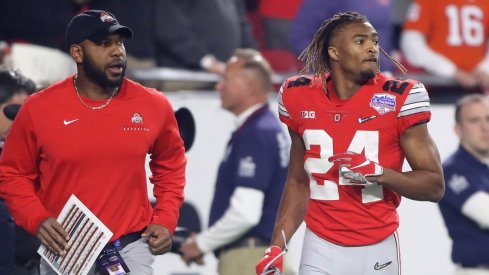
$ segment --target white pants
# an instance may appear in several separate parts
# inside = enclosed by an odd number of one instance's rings
[[[397,232],[380,242],[372,245],[362,246],[341,246],[327,241],[321,238],[306,228],[303,245],[302,254],[299,272],[300,275],[350,275],[354,274],[371,275],[400,275],[401,264],[400,263],[400,255]]]
[[[128,274],[139,275],[153,275],[153,264],[156,257],[149,251],[149,246],[145,239],[141,238],[141,239],[127,245],[121,250],[119,252],[121,256],[127,265],[130,270]],[[41,259],[40,268],[40,275],[56,275],[57,273],[51,268],[47,262]],[[95,264],[89,271],[88,275],[94,275],[99,273],[95,272]]]

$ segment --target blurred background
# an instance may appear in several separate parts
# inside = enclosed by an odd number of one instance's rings
[[[185,107],[191,112],[195,120],[195,138],[191,149],[187,151],[188,158],[186,200],[191,206],[193,223],[206,228],[218,165],[224,153],[224,147],[233,128],[233,116],[221,108],[219,96],[214,87],[220,76],[224,63],[236,48],[257,48],[270,63],[274,71],[275,92],[286,78],[300,73],[304,66],[298,58],[323,20],[340,11],[356,10],[366,15],[380,34],[380,46],[393,58],[405,66],[409,72],[405,74],[385,57],[381,57],[380,70],[403,79],[415,79],[425,84],[431,99],[432,121],[429,125],[430,132],[440,150],[442,161],[458,147],[458,140],[453,131],[454,102],[465,93],[489,93],[489,59],[486,54],[489,34],[489,1],[466,1],[468,6],[454,6],[447,0],[432,1],[445,4],[445,18],[420,12],[420,5],[430,1],[395,0],[136,0],[1,0],[0,5],[0,65],[17,69],[24,75],[34,81],[38,90],[74,74],[76,69],[64,43],[64,29],[73,15],[88,9],[101,9],[113,12],[121,24],[128,26],[134,31],[134,38],[125,41],[128,58],[127,76],[147,86],[157,88],[168,96],[176,110]],[[450,259],[451,242],[436,204],[403,199],[399,210],[401,223],[400,229],[403,275],[444,275],[453,273],[454,267]],[[177,275],[217,274],[216,259],[212,254],[205,255],[205,266],[186,266],[177,254],[157,256],[156,274]],[[295,269],[300,262],[303,225],[291,241],[289,253]],[[451,36],[444,40],[436,37],[436,30],[446,32]],[[269,101],[273,110],[277,107],[275,93]],[[152,198],[151,185],[148,181],[149,194]]]

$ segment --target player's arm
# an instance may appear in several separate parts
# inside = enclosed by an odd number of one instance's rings
[[[282,196],[271,242],[271,245],[280,247],[283,249],[285,246],[281,231],[283,230],[288,241],[290,239],[302,222],[307,209],[310,191],[308,177],[304,169],[304,164],[305,146],[302,139],[297,133],[290,129],[289,132],[291,139],[290,160],[286,185]]]
[[[384,168],[384,172],[381,176],[369,177],[368,180],[378,183],[396,192],[405,197],[415,200],[438,202],[443,197],[445,187],[442,168],[438,150],[434,142],[428,132],[427,125],[424,123],[409,127],[400,138],[400,144],[407,160],[411,167],[412,171],[404,172],[401,173],[391,169]]]

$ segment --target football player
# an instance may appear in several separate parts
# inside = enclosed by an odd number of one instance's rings
[[[365,16],[355,12],[337,13],[333,18],[325,20],[302,55],[314,75],[293,77],[285,81],[279,95],[279,119],[287,125],[292,142],[288,176],[270,246],[265,255],[256,267],[256,274],[267,274],[271,270],[281,270],[281,256],[286,243],[305,219],[306,227],[300,270],[300,275],[319,274],[354,274],[399,275],[401,270],[397,230],[399,223],[397,211],[402,196],[416,200],[438,202],[444,194],[444,181],[438,150],[428,132],[427,123],[430,119],[429,96],[423,84],[413,80],[399,80],[385,75],[378,71],[379,54],[382,50],[379,46],[379,35]],[[410,164],[412,171],[402,172],[404,158]],[[282,229],[286,237],[282,238]]]

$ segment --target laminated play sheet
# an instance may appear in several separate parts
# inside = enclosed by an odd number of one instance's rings
[[[77,197],[73,194],[63,208],[57,220],[67,232],[69,236],[68,245],[65,256],[59,256],[53,253],[43,245],[40,246],[38,252],[42,257],[59,275],[86,275],[94,263],[97,257],[105,246],[109,241],[113,234]]]

